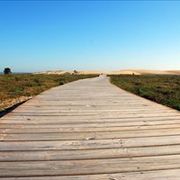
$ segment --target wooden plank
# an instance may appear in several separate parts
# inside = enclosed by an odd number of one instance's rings
[[[139,113],[133,116],[134,115],[123,115],[117,116],[113,114],[111,116],[106,114],[106,116],[82,116],[78,115],[74,116],[61,115],[55,115],[49,116],[51,115],[40,116],[42,115],[34,116],[33,115],[27,116],[14,116],[6,115],[6,117],[2,118],[1,119],[2,122],[5,122],[9,120],[24,120],[28,118],[34,119],[39,121],[40,120],[61,120],[65,119],[70,120],[79,120],[80,118],[84,118],[86,120],[94,120],[92,119],[99,120],[110,119],[119,120],[123,120],[130,119],[128,120],[146,119],[161,119],[172,118],[176,118],[180,119],[180,114],[170,115],[165,114],[161,115],[155,114],[150,115],[146,114],[139,114]]]
[[[143,137],[136,138],[120,139],[116,139],[96,140],[91,140],[61,141],[35,141],[13,142],[0,142],[0,151],[33,151],[38,150],[36,151],[55,150],[75,150],[82,149],[80,150],[93,149],[122,148],[122,147],[126,148],[131,147],[148,147],[152,146],[157,147],[155,146],[176,145],[180,145],[180,135],[176,136],[169,136],[151,137],[147,137],[141,138]]]
[[[0,141],[32,141],[59,140],[59,141],[64,140],[78,140],[95,139],[99,140],[104,139],[114,139],[127,138],[144,137],[169,136],[176,135],[180,135],[180,128],[174,128],[172,129],[160,129],[148,130],[122,131],[117,131],[91,132],[64,132],[56,133],[58,132],[46,133],[38,133],[14,134],[8,134],[6,133],[0,134]]]
[[[144,157],[124,158],[106,159],[84,160],[80,160],[58,161],[34,161],[10,162],[6,162],[0,163],[0,177],[12,177],[31,176],[54,176],[59,175],[63,176],[68,175],[85,175],[111,173],[133,172],[146,171],[158,170],[175,169],[180,168],[180,155],[172,155],[170,156],[164,156]]]
[[[56,129],[60,129],[58,127],[66,129],[67,128],[71,128],[71,130],[78,128],[92,129],[92,128],[96,129],[97,128],[102,128],[113,127],[120,128],[125,129],[123,128],[138,129],[155,129],[162,128],[165,126],[169,127],[172,126],[179,127],[179,122],[171,120],[167,121],[160,121],[150,122],[146,121],[128,122],[121,122],[123,123],[116,122],[110,123],[112,122],[91,123],[79,123],[81,122],[75,123],[51,123],[39,124],[35,123],[27,124],[1,124],[0,128],[0,132],[2,133],[6,130],[8,134],[8,130],[12,132],[20,133],[24,131],[28,132],[28,129],[32,129],[32,132],[35,131],[39,130],[39,132],[43,131],[43,129],[52,130],[53,128],[56,132]]]
[[[82,117],[83,116],[92,116],[90,115],[105,117],[109,116],[110,117],[118,117],[116,116],[126,117],[134,115],[136,116],[134,117],[139,116],[143,116],[145,114],[147,118],[148,114],[150,116],[157,116],[157,112],[160,116],[163,115],[167,115],[172,116],[177,114],[174,112],[161,112],[157,111],[153,113],[151,112],[153,111],[146,112],[148,111],[142,112],[141,112],[137,114],[137,112],[133,112],[129,111],[125,112],[116,111],[112,112],[109,111],[105,112],[92,111],[90,112],[86,111],[82,111],[76,112],[78,111],[70,112],[72,111],[64,112],[47,112],[41,113],[37,111],[38,112],[30,113],[32,112],[17,113],[13,113],[12,116],[27,116],[31,117],[36,116],[69,116],[78,116]]]
[[[60,150],[32,151],[28,149],[27,151],[0,151],[0,162],[15,161],[15,162],[22,161],[57,161],[68,160],[72,160],[103,159],[123,158],[138,157],[154,156],[175,155],[180,155],[180,145],[171,145],[167,146],[152,146],[148,147],[124,148],[124,147],[108,149],[94,149],[78,150],[78,149],[73,151],[71,150]]]
[[[168,129],[172,130],[175,129],[175,130],[180,128],[180,122],[179,124],[175,123],[177,124],[171,124],[153,125],[143,125],[139,126],[135,125],[129,126],[120,126],[112,124],[107,124],[109,125],[103,124],[105,126],[101,127],[98,127],[98,124],[94,124],[94,128],[93,126],[88,127],[86,124],[82,124],[84,125],[83,127],[81,123],[80,125],[82,126],[76,126],[71,124],[67,126],[68,125],[61,125],[61,127],[57,128],[57,125],[54,125],[53,128],[49,128],[49,126],[41,128],[38,125],[38,128],[32,128],[34,127],[28,128],[29,127],[17,129],[16,127],[7,129],[0,129],[0,134],[29,134],[51,133],[61,133],[68,132],[66,133],[73,132],[79,133],[88,132],[104,132],[125,131],[133,133],[133,130],[135,134],[137,132],[135,131],[144,130],[150,131],[151,129],[152,131],[156,130],[160,131],[162,129]]]
[[[41,180],[81,180],[135,180],[133,179],[142,180],[179,180],[180,178],[180,169],[170,169],[166,170],[161,170],[137,172],[125,173],[107,174],[93,175],[89,175],[71,176],[52,176],[34,177],[25,177],[5,178],[1,178],[1,180]]]

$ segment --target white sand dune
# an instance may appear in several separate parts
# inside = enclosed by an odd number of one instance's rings
[[[180,70],[165,70],[167,71],[159,70],[144,70],[142,69],[138,70],[128,69],[126,70],[112,71],[90,70],[83,70],[83,71],[81,70],[76,72],[72,71],[57,70],[53,71],[49,71],[39,72],[35,74],[62,74],[67,73],[74,74],[72,73],[83,74],[105,74],[109,75],[110,74],[114,75],[123,74],[127,74],[132,75],[132,74],[136,75],[151,74],[165,74],[180,75]]]

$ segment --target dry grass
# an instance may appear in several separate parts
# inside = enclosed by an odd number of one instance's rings
[[[163,104],[176,109],[180,111],[180,75],[142,75],[138,76],[134,75],[111,75],[111,82],[116,85],[126,90],[136,94],[145,98],[149,99],[158,103]]]
[[[52,87],[53,87],[77,80],[87,78],[94,77],[97,75],[86,75],[70,74],[67,73],[62,75],[57,75],[37,74],[28,74],[8,75],[0,75],[0,110],[6,109],[5,108],[24,100],[28,99],[28,97],[36,95]]]

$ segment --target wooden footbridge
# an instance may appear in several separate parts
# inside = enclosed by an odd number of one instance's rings
[[[111,84],[107,77],[101,76],[96,78],[81,80],[58,87],[53,88],[39,95],[15,109],[15,110],[0,119],[0,179],[7,180],[157,180],[180,180],[180,114],[179,112],[166,107],[144,99],[120,89]]]

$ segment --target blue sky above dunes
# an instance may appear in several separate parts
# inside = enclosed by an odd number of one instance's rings
[[[119,1],[110,2],[106,1],[69,1],[65,2],[57,1],[25,1],[27,2],[19,1],[0,1],[0,70],[7,66],[11,67],[15,71],[35,71],[61,69],[100,69],[105,70],[112,69],[116,70],[121,69],[180,69],[180,2],[161,1],[157,2],[153,1],[131,1],[127,2]]]

